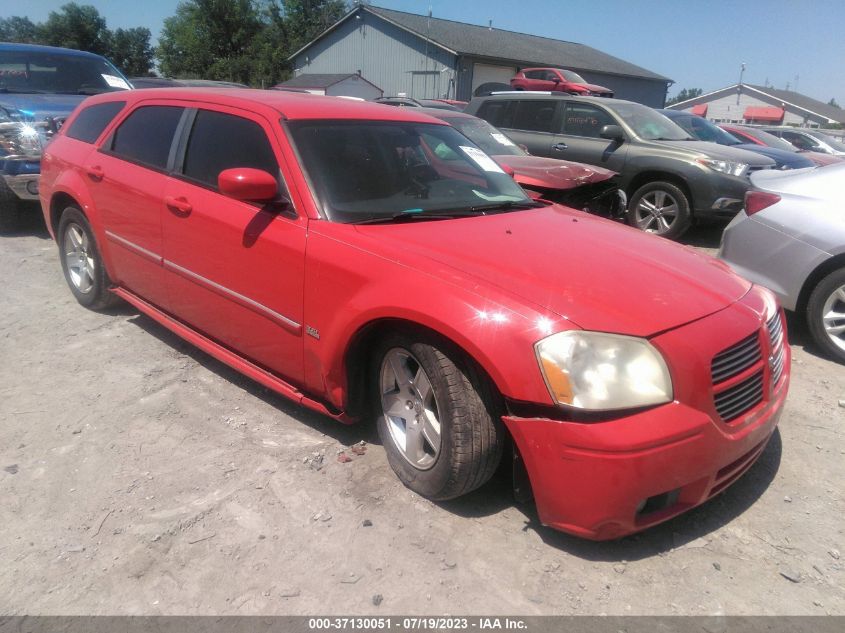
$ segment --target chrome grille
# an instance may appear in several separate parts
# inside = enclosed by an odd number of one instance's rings
[[[763,373],[762,369],[750,377],[736,385],[714,396],[716,409],[722,419],[726,421],[730,421],[740,416],[761,402],[763,398]]]
[[[761,359],[761,354],[758,336],[756,332],[716,355],[711,362],[711,373],[713,385],[737,375],[750,368]]]
[[[772,352],[772,384],[775,385],[779,382],[783,372],[785,355],[784,350],[784,332],[781,318],[778,312],[767,322],[767,328],[770,340]]]

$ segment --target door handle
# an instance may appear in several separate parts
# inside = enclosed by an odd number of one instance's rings
[[[552,145],[552,150],[557,151],[562,151],[568,149],[568,147],[565,143],[559,142],[561,143],[556,143]]]
[[[102,168],[98,165],[96,166],[90,166],[85,169],[90,179],[96,182],[101,181],[104,177],[104,172]]]
[[[192,206],[185,197],[173,197],[169,196],[165,198],[165,203],[168,208],[180,215],[186,216],[190,214],[192,210]]]

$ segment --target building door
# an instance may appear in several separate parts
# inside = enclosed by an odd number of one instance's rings
[[[475,89],[482,84],[492,82],[509,84],[511,78],[516,74],[517,70],[515,66],[502,66],[478,63],[473,64],[472,91],[474,94]]]

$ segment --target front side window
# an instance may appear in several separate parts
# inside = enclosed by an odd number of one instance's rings
[[[195,119],[186,152],[183,170],[184,175],[191,180],[216,189],[218,176],[222,171],[232,168],[252,168],[266,171],[278,179],[279,167],[268,138],[263,129],[258,123],[238,116],[206,110],[199,110]]]
[[[532,206],[532,202],[518,185],[488,156],[463,135],[446,125],[373,121],[297,121],[288,124],[304,169],[326,217],[335,222],[353,223],[434,217],[477,214],[495,207]]]
[[[163,170],[167,168],[169,155],[174,135],[184,108],[176,106],[144,106],[133,111],[120,125],[115,132],[111,144],[111,152],[124,159],[157,169]]]
[[[526,100],[518,102],[513,122],[510,127],[519,130],[547,132],[551,132],[553,125],[557,102],[553,100]]]
[[[573,71],[563,69],[565,70],[560,70],[561,73],[567,81],[571,83],[582,84],[588,83],[577,73]]]
[[[564,121],[563,132],[568,135],[592,138],[600,138],[600,130],[606,125],[615,125],[616,121],[605,111],[592,105],[585,104],[567,103]]]
[[[123,108],[126,102],[122,101],[110,101],[110,102],[93,105],[83,109],[70,126],[66,132],[66,136],[88,143],[93,143]]]
[[[131,88],[118,70],[104,59],[95,57],[57,52],[44,52],[28,50],[0,50],[0,92],[30,94],[74,94],[89,95],[113,91]]]

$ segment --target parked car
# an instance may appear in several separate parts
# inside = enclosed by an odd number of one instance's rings
[[[102,92],[129,89],[129,85],[119,70],[102,57],[89,53],[61,48],[12,43],[0,43],[0,231],[5,232],[16,228],[20,213],[37,210],[40,162],[43,147],[61,125],[65,118],[86,96]]]
[[[695,140],[688,133],[661,114],[643,105],[622,100],[571,96],[552,93],[526,92],[493,95],[473,98],[465,111],[488,121],[534,155],[565,159],[604,167],[620,174],[619,184],[628,196],[628,222],[642,230],[676,239],[689,227],[695,218],[714,217],[732,217],[742,206],[750,172],[773,167],[774,161],[759,154]]]
[[[823,166],[840,162],[845,159],[825,153],[799,149],[787,141],[759,128],[732,124],[718,124],[721,128],[743,143],[754,143],[758,145],[798,153],[802,156],[811,160],[818,166]]]
[[[724,231],[719,256],[745,277],[769,288],[778,296],[785,308],[795,312],[805,319],[812,338],[821,349],[840,362],[845,363],[845,221],[840,204],[845,190],[845,162],[809,172],[791,173],[760,173],[752,176],[753,189],[747,193],[745,208]]]
[[[137,89],[152,88],[177,87],[198,87],[221,88],[247,88],[248,86],[241,83],[225,81],[196,79],[179,79],[156,77],[135,77],[128,79],[132,86]]]
[[[603,168],[579,163],[530,155],[511,141],[507,136],[482,119],[466,114],[422,107],[420,111],[450,124],[471,140],[501,166],[533,197],[539,197],[608,218],[620,220],[625,218],[627,200],[617,184],[616,173]],[[457,160],[445,144],[440,144],[434,150],[442,160]]]
[[[601,86],[587,83],[579,74],[571,70],[556,68],[525,68],[518,72],[510,81],[510,86],[515,90],[538,91],[559,91],[575,95],[586,96],[613,97],[614,93],[611,89]]]
[[[408,97],[380,97],[373,100],[378,104],[402,107],[423,107],[440,109],[452,111],[461,111],[463,108],[447,100],[433,99],[416,99]]]
[[[657,110],[673,121],[693,137],[699,140],[759,153],[774,160],[776,169],[800,169],[816,166],[813,161],[794,152],[765,146],[755,143],[747,143],[737,139],[714,123],[700,116],[686,112],[668,109]]]
[[[771,436],[783,409],[789,378],[789,348],[782,343],[782,313],[772,293],[739,277],[718,260],[566,207],[532,200],[487,154],[451,126],[409,108],[387,108],[371,103],[274,91],[205,91],[176,89],[96,96],[72,116],[46,150],[40,201],[71,293],[84,306],[101,309],[118,297],[211,355],[285,397],[346,423],[373,415],[389,462],[406,487],[431,499],[455,498],[480,486],[495,472],[509,438],[528,473],[542,523],[588,538],[614,538],[662,522],[722,492],[756,461]],[[443,161],[434,149],[444,143],[459,159]]]
[[[806,128],[785,127],[765,127],[764,130],[789,142],[797,148],[803,150],[808,150],[833,155],[839,157],[845,157],[845,144],[818,130]]]

